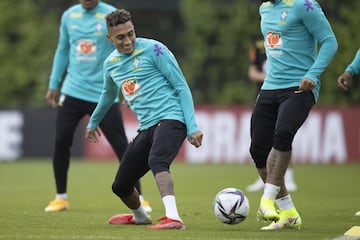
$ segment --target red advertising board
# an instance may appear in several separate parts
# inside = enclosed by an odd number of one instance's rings
[[[308,118],[295,137],[293,147],[293,162],[320,164],[335,163],[342,163],[360,161],[360,107],[346,107],[342,108],[328,107],[315,107],[311,112]],[[204,134],[203,144],[200,148],[196,148],[185,141],[176,161],[182,160],[192,163],[242,163],[251,161],[249,153],[250,137],[249,131],[251,112],[251,107],[245,106],[232,106],[228,107],[208,106],[198,106],[196,109],[196,115],[199,126]],[[115,155],[104,136],[99,143],[84,143],[84,154],[86,158],[100,160],[115,160]],[[136,136],[138,123],[133,113],[128,109],[123,109],[123,116],[128,137],[130,139]]]

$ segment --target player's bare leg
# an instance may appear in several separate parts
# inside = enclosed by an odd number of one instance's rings
[[[137,209],[139,208],[141,204],[140,203],[139,196],[138,192],[134,189],[134,190],[129,196],[125,197],[121,197],[121,199],[128,208],[133,209]]]
[[[267,174],[266,181],[264,182],[269,183],[278,186],[280,186],[280,190],[277,195],[277,198],[280,198],[284,196],[288,195],[288,193],[284,183],[284,176],[290,161],[291,157],[292,151],[283,152],[272,148],[269,154],[267,162]]]
[[[151,224],[152,222],[151,218],[147,214],[144,208],[141,204],[139,197],[139,195],[135,188],[134,189],[133,191],[129,196],[125,197],[121,197],[121,199],[127,207],[131,210],[133,214],[120,214],[112,216],[109,220],[108,219],[109,224]]]
[[[287,193],[284,183],[284,176],[291,156],[291,152],[282,152],[272,148],[268,156],[266,170],[267,168],[265,185],[263,195],[262,195],[259,208],[257,212],[257,219],[266,221],[270,220],[275,222],[279,220],[280,217],[277,211],[277,207],[275,201],[277,196],[281,197],[281,195]]]
[[[165,171],[161,172],[160,172],[155,175],[155,178],[161,197],[163,197],[167,195],[174,195],[174,190],[173,181],[171,176],[169,172]]]
[[[174,187],[172,177],[168,171],[164,171],[156,174],[155,178],[165,209],[165,216],[159,219],[159,223],[155,225],[148,227],[153,230],[164,229],[185,229],[185,226],[180,217],[178,213],[176,202],[174,194]]]
[[[267,171],[266,167],[262,168],[257,168],[257,170],[259,174],[259,175],[264,183],[266,182],[267,172]]]
[[[287,227],[300,228],[302,223],[300,216],[293,204],[291,197],[288,193],[286,187],[284,183],[284,177],[285,173],[290,161],[291,157],[291,151],[284,152],[277,150],[273,148],[270,152],[267,162],[267,174],[265,187],[264,192],[259,209],[262,214],[264,220],[273,220],[271,224],[260,229],[263,230],[275,230],[280,229]],[[278,215],[274,214],[274,210]]]

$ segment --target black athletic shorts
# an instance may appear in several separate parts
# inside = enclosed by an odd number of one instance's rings
[[[163,120],[148,130],[140,131],[133,141],[128,145],[117,173],[113,185],[113,191],[119,196],[126,196],[132,192],[135,181],[139,179],[150,170],[151,170],[154,176],[157,172],[169,171],[170,165],[176,157],[185,138],[187,130],[185,124],[176,120]]]
[[[290,151],[292,148],[292,143],[297,130],[302,126],[315,102],[312,91],[301,91],[299,92],[297,87],[291,88],[276,90],[261,90],[257,98],[253,111],[251,119],[251,141],[250,152],[252,157],[255,162],[257,167],[265,167],[267,157],[272,147],[280,151]]]

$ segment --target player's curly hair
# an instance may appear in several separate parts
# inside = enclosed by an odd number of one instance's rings
[[[129,12],[124,9],[118,9],[110,13],[106,16],[106,19],[107,27],[112,27],[116,26],[120,24],[127,23],[125,22],[131,21],[131,16],[130,12]]]

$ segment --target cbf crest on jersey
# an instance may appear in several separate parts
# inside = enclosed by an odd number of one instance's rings
[[[284,25],[286,24],[286,20],[288,15],[288,11],[287,9],[283,9],[281,12],[280,17],[280,24]]]
[[[138,57],[134,57],[132,62],[134,71],[136,71],[140,70],[140,58]]]
[[[95,35],[100,36],[104,35],[103,30],[103,25],[99,22],[98,22],[95,27],[95,31],[96,29],[95,34]]]

